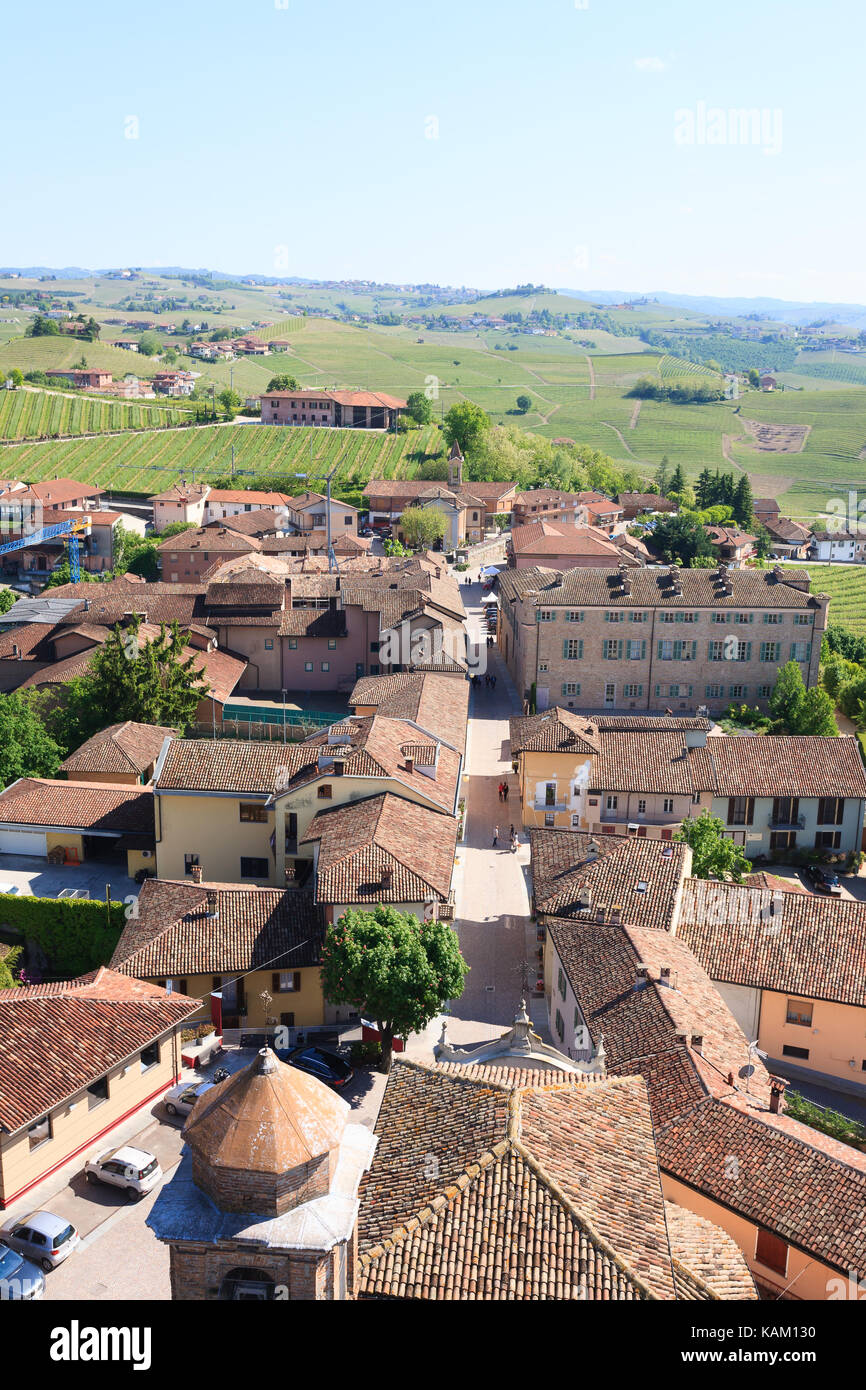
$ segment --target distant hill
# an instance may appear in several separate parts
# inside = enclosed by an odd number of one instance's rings
[[[668,306],[680,306],[696,311],[730,317],[738,317],[754,314],[766,315],[769,319],[799,325],[825,320],[835,323],[844,323],[859,328],[866,327],[866,306],[855,304],[782,300],[768,297],[741,298],[731,297],[696,296],[662,291],[640,292],[560,289],[558,293],[584,299],[600,305],[612,305],[631,301],[650,300]]]

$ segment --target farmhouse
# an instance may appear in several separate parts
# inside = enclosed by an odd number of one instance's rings
[[[381,429],[393,429],[401,411],[406,408],[406,401],[380,392],[339,390],[299,389],[294,391],[269,393],[261,397],[261,423],[275,425],[311,425],[348,428]]]

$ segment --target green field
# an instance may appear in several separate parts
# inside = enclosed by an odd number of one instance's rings
[[[830,596],[829,621],[849,628],[861,636],[866,636],[866,566],[854,565],[804,564],[796,567],[809,571],[812,581],[811,588],[813,593],[825,593]]]
[[[65,395],[58,392],[20,389],[0,392],[0,442],[5,443],[28,439],[37,439],[60,435],[76,435],[133,429],[154,429],[177,424],[189,416],[189,412],[178,405],[159,406],[133,402],[109,401],[95,397]]]
[[[10,458],[14,458],[14,474],[33,481],[58,474],[86,480],[102,488],[147,493],[159,492],[181,475],[189,481],[229,477],[233,445],[235,450],[235,474],[239,486],[282,483],[298,492],[306,485],[297,474],[308,474],[319,480],[338,463],[337,480],[343,491],[360,491],[370,476],[411,477],[425,456],[445,455],[441,434],[434,426],[393,436],[376,432],[264,426],[254,422],[245,425],[221,425],[51,443],[20,445],[2,461],[11,470]]]

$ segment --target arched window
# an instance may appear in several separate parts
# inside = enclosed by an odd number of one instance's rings
[[[230,1270],[223,1278],[219,1295],[220,1300],[237,1301],[272,1301],[275,1297],[275,1282],[272,1276],[265,1271],[253,1268],[236,1267]]]

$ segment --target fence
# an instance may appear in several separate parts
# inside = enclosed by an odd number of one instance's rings
[[[312,734],[346,718],[346,713],[341,714],[336,712],[287,710],[280,708],[242,707],[225,705],[221,723],[196,722],[189,731],[196,737],[231,738],[261,741],[300,741]]]

